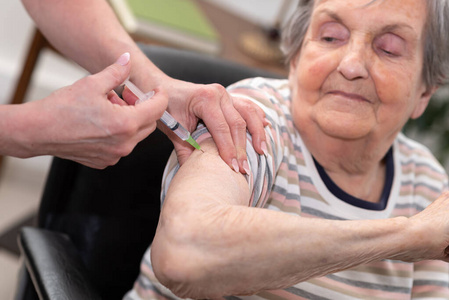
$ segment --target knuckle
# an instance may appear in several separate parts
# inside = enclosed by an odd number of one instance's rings
[[[247,123],[246,122],[243,118],[239,117],[234,120],[234,126],[238,129],[242,129],[242,130],[246,128],[247,127]]]
[[[213,130],[212,135],[215,133],[226,134],[226,135],[231,133],[231,131],[230,124],[224,120],[217,120],[217,118],[214,122],[213,126]],[[211,130],[212,132],[212,129]]]
[[[252,105],[254,103],[249,103],[245,105],[244,110],[248,115],[253,116],[257,116],[258,114],[258,110],[256,106]]]
[[[234,105],[239,111],[240,112],[245,112],[249,114],[254,114],[258,112],[261,108],[251,101],[247,99],[241,98],[239,98],[234,101]]]
[[[197,92],[196,96],[199,97],[204,98],[208,100],[215,100],[221,98],[224,93],[226,93],[226,90],[222,85],[214,83],[215,84],[202,85],[198,88],[196,92]]]
[[[113,82],[117,85],[121,84],[122,75],[119,69],[114,65],[111,65],[109,69],[109,74],[111,77]]]
[[[219,121],[221,122],[217,122],[216,126],[215,124],[216,131],[226,133],[230,133],[230,129],[228,123],[225,121]]]
[[[209,89],[214,91],[215,93],[219,92],[217,93],[222,93],[226,92],[226,90],[221,84],[215,83],[211,83],[213,84],[209,84],[205,86],[210,88]]]

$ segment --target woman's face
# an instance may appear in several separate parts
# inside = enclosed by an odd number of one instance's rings
[[[368,0],[316,0],[309,28],[298,56],[292,61],[289,78],[292,90],[292,111],[295,124],[299,131],[308,130],[311,126],[328,136],[344,140],[371,138],[392,140],[408,119],[418,117],[424,110],[433,91],[427,89],[422,79],[424,26],[426,19],[426,5],[424,0],[378,0],[370,4]]]

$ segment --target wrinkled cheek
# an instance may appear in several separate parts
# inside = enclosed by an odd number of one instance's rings
[[[416,82],[416,78],[410,74],[403,73],[399,74],[387,68],[375,68],[372,73],[378,97],[383,104],[395,105],[397,106],[405,104],[401,102],[408,102],[408,100],[412,98],[412,93],[417,90],[414,84]]]
[[[331,64],[334,58],[330,58],[330,54],[320,54],[319,51],[315,51],[304,48],[302,54],[296,62],[295,68],[290,71],[290,83],[291,87],[293,104],[292,111],[294,115],[298,113],[298,109],[303,112],[307,110],[308,107],[313,105],[316,102],[322,86],[326,79],[332,71],[333,66]]]
[[[298,65],[298,84],[303,88],[309,90],[319,90],[322,86],[326,79],[331,73],[337,69],[338,65],[338,55],[329,53],[323,54],[318,51],[314,51],[313,53],[306,54],[300,58]]]

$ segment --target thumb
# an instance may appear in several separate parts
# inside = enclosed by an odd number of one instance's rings
[[[106,94],[120,85],[129,77],[130,73],[131,64],[129,63],[130,59],[130,55],[128,52],[123,54],[119,57],[115,63],[107,67],[102,71],[96,74],[92,75],[95,79],[102,92]]]

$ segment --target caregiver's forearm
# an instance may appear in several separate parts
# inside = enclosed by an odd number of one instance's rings
[[[109,4],[104,0],[82,0],[72,1],[50,0],[21,0],[38,27],[53,46],[66,56],[72,59],[91,73],[96,73],[112,63],[124,52],[131,52],[132,76],[137,77],[134,72],[144,72],[146,76],[153,74],[157,76],[162,74],[146,57],[141,51],[119,22]]]

